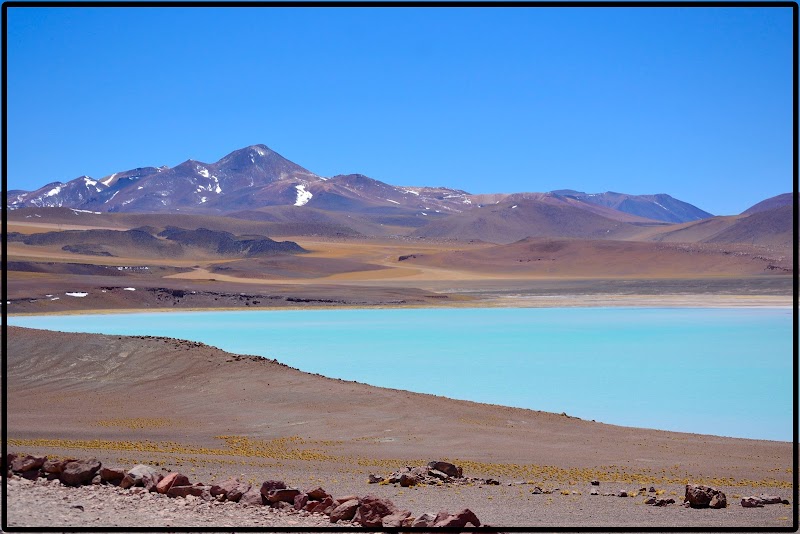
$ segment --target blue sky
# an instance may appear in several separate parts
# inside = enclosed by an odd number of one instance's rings
[[[12,8],[8,10],[8,189],[29,189],[87,174],[95,178],[141,166],[176,165],[190,158],[211,163],[237,148],[260,142],[323,177],[358,172],[395,185],[449,186],[475,193],[576,189],[588,192],[667,193],[715,214],[736,214],[762,199],[792,190],[792,27],[791,8],[117,8]]]

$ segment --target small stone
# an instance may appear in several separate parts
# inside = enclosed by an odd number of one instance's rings
[[[764,507],[764,505],[759,498],[752,496],[750,497],[746,497],[741,499],[741,506],[745,508],[749,508]]]
[[[376,475],[372,474],[369,474],[368,479],[368,483],[371,484],[379,483],[383,481],[385,479],[381,476]]]
[[[619,497],[628,497],[628,495],[627,491],[623,490],[619,490],[616,495]]]
[[[594,486],[599,486],[600,484],[599,480],[593,480],[589,483]]]

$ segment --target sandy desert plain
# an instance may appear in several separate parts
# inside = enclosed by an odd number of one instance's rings
[[[255,484],[273,478],[304,490],[320,486],[335,496],[377,494],[414,514],[470,508],[484,524],[496,527],[674,527],[791,529],[796,515],[792,444],[614,426],[558,414],[469,402],[382,388],[305,373],[268,360],[229,354],[213,347],[172,339],[59,333],[7,327],[6,410],[9,452],[76,458],[96,457],[106,465],[129,467],[142,462],[186,474],[193,481],[215,483],[234,475]],[[507,244],[387,235],[380,237],[342,236],[331,233],[292,235],[290,228],[253,221],[188,216],[82,213],[64,209],[22,209],[8,213],[7,308],[9,315],[214,309],[533,306],[792,307],[792,247],[637,239],[610,241],[534,238]],[[7,526],[125,526],[308,527],[321,522],[301,514],[269,515],[249,509],[215,514],[208,503],[180,506],[153,498],[151,517],[103,506],[103,492],[69,488],[30,503],[36,485],[9,484]],[[129,233],[124,242],[86,231],[164,228],[172,225],[294,241],[309,252],[248,258],[226,256],[192,244],[156,246]],[[496,479],[500,484],[432,485],[367,484],[370,473],[385,476],[405,466],[423,465],[432,460],[447,460],[463,467],[465,476]],[[681,507],[686,483],[706,484],[725,491],[730,506],[719,510]],[[743,509],[742,496],[774,494],[791,502]],[[652,485],[660,498],[674,498],[678,503],[658,508],[644,504]],[[676,399],[636,399],[631,402],[666,402],[686,410]],[[51,233],[51,237],[25,243],[26,237]],[[601,495],[629,491],[629,498]],[[552,493],[533,494],[535,486]],[[745,402],[769,402],[742,396]]]

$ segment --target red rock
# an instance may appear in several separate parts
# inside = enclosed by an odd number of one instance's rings
[[[293,505],[295,497],[302,493],[297,489],[291,488],[283,488],[281,489],[275,489],[268,491],[266,498],[270,503],[285,502],[289,503]],[[263,494],[263,486],[262,488],[262,496]]]
[[[53,474],[60,474],[63,470],[64,466],[68,463],[76,460],[72,459],[65,459],[61,460],[57,459],[47,459],[42,466],[42,470],[46,473]]]
[[[340,504],[333,509],[330,514],[330,522],[335,523],[341,520],[352,520],[359,507],[359,501],[356,499],[351,499]]]
[[[411,512],[407,510],[401,510],[401,511],[388,515],[382,518],[382,527],[402,527],[408,525],[404,525],[404,522],[411,517]]]
[[[428,463],[428,468],[437,470],[446,474],[451,477],[456,478],[461,478],[463,473],[462,468],[455,465],[451,463],[442,461],[433,461]]]
[[[173,485],[167,490],[166,495],[169,497],[175,498],[180,497],[186,497],[189,495],[200,497],[203,493],[203,487],[191,485],[185,485],[181,486]]]
[[[332,497],[328,496],[320,502],[315,505],[310,511],[313,513],[318,513],[322,514],[329,515],[332,511],[337,505]]]
[[[741,506],[745,508],[764,507],[764,505],[759,498],[753,496],[749,497],[742,498],[741,502]]]
[[[164,477],[161,481],[156,484],[156,491],[161,494],[166,494],[172,486],[189,486],[191,485],[187,476],[177,472],[173,472]]]
[[[154,491],[159,481],[163,478],[161,474],[152,467],[144,464],[138,464],[129,470],[121,482],[119,487],[126,489],[135,486],[143,486],[148,491]]]
[[[704,508],[709,507],[712,500],[715,496],[719,495],[715,501],[715,508],[724,508],[727,504],[725,494],[714,488],[706,486],[693,484],[687,484],[685,492],[685,502],[688,502],[690,507],[695,508]]]
[[[309,499],[314,500],[324,500],[325,498],[330,496],[325,490],[320,487],[307,492]]]
[[[241,496],[238,502],[241,504],[252,505],[263,505],[265,501],[264,500],[263,495],[259,489],[252,487],[245,491]]]
[[[46,457],[39,457],[28,455],[24,456],[18,456],[13,459],[11,463],[11,469],[14,473],[18,473],[40,469],[43,466],[47,459]]]
[[[294,501],[294,508],[297,510],[302,510],[308,502],[309,498],[308,494],[304,493],[300,493],[299,495],[295,496]]]
[[[719,492],[713,496],[709,503],[709,507],[715,509],[727,508],[727,501],[726,496],[723,492]]]
[[[75,486],[90,483],[101,467],[101,463],[95,459],[80,460],[72,461],[65,464],[59,478],[63,484]]]
[[[408,487],[416,485],[418,481],[417,477],[411,474],[403,473],[400,477],[399,482],[402,487]]]
[[[386,499],[371,495],[368,495],[359,500],[359,504],[356,515],[353,520],[359,523],[363,526],[370,527],[377,527],[382,526],[382,518],[395,513],[399,511],[392,502]]]
[[[436,516],[429,513],[424,513],[414,520],[411,526],[414,527],[432,527],[435,522]]]
[[[342,503],[353,499],[357,500],[360,498],[356,495],[349,495],[345,496],[334,499],[334,501],[337,505]]]
[[[103,482],[119,485],[126,473],[123,468],[115,468],[101,467],[99,473]]]
[[[249,490],[251,486],[234,478],[231,478],[226,480],[218,485],[215,485],[210,488],[210,494],[214,496],[220,495],[224,495],[228,501],[238,502],[243,494]]]

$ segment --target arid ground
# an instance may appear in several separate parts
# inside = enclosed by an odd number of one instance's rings
[[[274,477],[301,488],[321,486],[334,493],[384,496],[414,513],[471,508],[485,524],[494,526],[791,527],[792,506],[780,505],[744,509],[739,498],[768,492],[793,501],[792,443],[748,440],[618,427],[555,414],[452,400],[310,375],[267,360],[228,354],[215,348],[179,340],[56,333],[9,327],[7,334],[7,418],[9,451],[75,457],[95,456],[105,463],[129,467],[140,461],[183,472],[196,480],[212,482],[234,474],[255,481]],[[305,253],[250,256],[221,253],[201,243],[180,244],[132,239],[124,248],[99,236],[93,243],[67,230],[129,230],[149,224],[151,233],[186,220],[128,215],[67,214],[58,218],[10,218],[7,230],[18,233],[8,244],[8,314],[228,308],[458,306],[790,306],[792,302],[791,249],[758,245],[532,238],[506,245],[402,236],[281,235],[305,249]],[[367,484],[368,474],[386,475],[403,466],[424,464],[431,460],[449,460],[463,466],[465,475],[498,478],[500,485],[399,487],[391,484]],[[731,505],[723,510],[697,510],[680,507],[686,482],[712,485],[725,491]],[[270,235],[260,222],[207,218],[191,224],[239,236]],[[679,504],[658,508],[646,505],[638,489],[652,486]],[[677,410],[692,410],[677,398],[641,398],[630,402],[670,404]],[[599,480],[601,494],[627,490],[636,497],[590,496],[590,480]],[[743,395],[742,402],[769,403]],[[20,526],[31,518],[9,517]],[[531,494],[535,486],[554,493]],[[26,236],[49,233],[25,243]]]
[[[307,374],[262,358],[236,356],[205,345],[180,340],[57,333],[8,327],[8,443],[10,451],[73,457],[95,456],[106,464],[129,466],[144,462],[184,472],[196,480],[212,482],[234,474],[253,482],[275,477],[300,488],[321,486],[336,494],[378,494],[415,513],[470,507],[485,524],[497,526],[749,526],[784,527],[790,524],[791,508],[784,504],[749,510],[738,505],[741,497],[768,492],[792,500],[792,448],[790,443],[736,439],[619,427],[548,413],[467,402],[364,385]],[[498,478],[498,486],[429,486],[413,488],[367,483],[369,473],[385,476],[399,468],[445,458],[463,467],[466,476]],[[589,495],[591,480],[597,479],[601,492],[634,491],[651,486],[680,502],[686,482],[711,485],[725,491],[732,506],[722,510],[693,510],[673,505],[661,508],[644,505],[645,494],[626,498]],[[685,410],[678,399],[639,399],[643,402],[666,402]],[[555,493],[533,495],[535,486]]]

